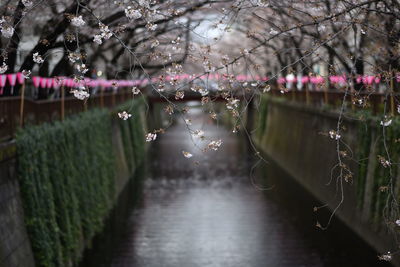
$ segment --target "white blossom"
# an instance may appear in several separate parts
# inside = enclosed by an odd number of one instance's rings
[[[146,134],[146,142],[150,142],[156,140],[157,136],[157,134],[155,133],[150,133]]]
[[[208,144],[208,148],[216,151],[222,144],[222,140],[221,139],[216,141],[212,141]]]
[[[339,140],[341,137],[341,135],[337,132],[334,130],[330,130],[329,133],[330,138],[335,140]]]
[[[44,62],[44,60],[41,55],[40,56],[38,52],[37,52],[33,54],[33,61],[38,64],[40,64]]]
[[[25,79],[29,79],[31,74],[31,71],[29,70],[22,70],[22,74],[24,78]]]
[[[81,87],[77,89],[72,90],[71,93],[73,93],[76,98],[80,100],[84,100],[88,98],[89,98],[90,94],[86,91],[85,87],[81,86],[83,87]]]
[[[0,66],[0,74],[1,74],[5,73],[8,69],[8,66],[4,61],[2,66]]]
[[[68,58],[70,62],[74,63],[79,60],[80,60],[81,56],[79,53],[76,53],[72,52],[68,54]]]
[[[139,0],[138,2],[140,6],[147,8],[150,8],[150,1],[148,0]]]
[[[271,90],[271,86],[267,84],[263,89],[263,93],[266,93],[270,91]]]
[[[6,38],[11,38],[13,36],[14,32],[14,28],[8,25],[4,26],[3,26],[1,30],[2,36]]]
[[[195,130],[192,134],[193,137],[202,138],[204,138],[204,131],[200,130]]]
[[[75,26],[76,27],[81,27],[85,25],[86,23],[83,19],[81,15],[77,17],[75,15],[71,20],[71,25]]]
[[[243,55],[249,55],[250,53],[248,49],[243,49],[242,52]]]
[[[390,126],[392,122],[392,119],[390,119],[385,116],[385,117],[380,123],[381,126],[386,127]]]
[[[112,33],[108,27],[109,26],[104,25],[103,23],[99,23],[100,33],[101,34],[98,34],[94,35],[93,40],[96,43],[100,45],[103,43],[103,39],[107,40],[111,38],[112,37]]]
[[[277,35],[279,32],[278,31],[271,28],[270,32],[268,32],[272,35]]]
[[[182,151],[182,155],[183,154],[185,158],[191,158],[193,155],[191,153],[184,151]]]
[[[133,87],[132,89],[132,93],[135,95],[137,95],[141,92],[140,91],[137,87]]]
[[[385,158],[379,155],[378,154],[378,159],[381,165],[385,168],[387,168],[391,166],[391,162]]]
[[[121,118],[123,120],[128,120],[132,115],[125,111],[118,113],[119,118]]]
[[[238,108],[239,103],[240,101],[239,99],[231,98],[232,99],[228,99],[228,103],[226,105],[228,110],[232,110]]]
[[[399,226],[400,226],[400,219],[397,219],[395,222],[396,225]]]
[[[185,98],[184,97],[184,91],[177,91],[175,95],[175,99],[177,100]]]
[[[155,31],[157,28],[158,27],[157,24],[149,23],[148,24],[147,22],[146,27],[149,31]]]
[[[200,96],[206,96],[210,93],[209,92],[206,88],[199,88],[198,92],[202,95]]]
[[[392,256],[390,251],[388,252],[387,253],[382,255],[378,257],[380,260],[386,261],[390,261],[392,260]]]
[[[268,0],[252,0],[250,1],[253,5],[257,6],[262,7],[269,7],[270,4],[269,4]]]
[[[33,4],[34,3],[30,0],[22,0],[23,5],[26,7],[31,7]]]
[[[125,9],[125,14],[127,18],[133,20],[138,19],[142,17],[142,15],[140,11],[141,10],[134,9],[133,7],[129,6]]]
[[[318,27],[318,31],[320,32],[324,32],[326,30],[326,26],[322,24],[321,23]]]
[[[223,67],[224,66],[225,66],[229,64],[229,56],[228,55],[224,55],[221,59]]]
[[[159,46],[160,43],[159,42],[156,38],[151,44],[151,48],[153,48]]]
[[[101,45],[103,41],[102,40],[102,36],[98,34],[96,35],[94,35],[93,41],[98,44]]]
[[[105,25],[101,23],[99,23],[99,25],[101,33],[102,38],[106,39],[107,40],[111,38],[112,37],[112,33],[110,29]]]
[[[32,73],[30,70],[23,70],[22,72],[22,76],[24,76],[24,79],[27,79],[25,80],[29,79]]]
[[[89,69],[87,68],[85,64],[78,64],[77,66],[76,64],[76,69],[83,74],[87,73]]]

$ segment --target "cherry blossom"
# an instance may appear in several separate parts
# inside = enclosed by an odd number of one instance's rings
[[[29,70],[24,70],[23,69],[22,74],[24,78],[25,79],[29,79],[31,74],[31,71]]]
[[[142,17],[141,11],[133,8],[132,6],[128,6],[124,11],[125,11],[125,14],[128,19],[133,20],[138,19]]]
[[[378,256],[379,259],[385,261],[390,261],[392,260],[392,256],[390,251],[386,252],[388,253]]]
[[[121,118],[123,120],[128,120],[132,115],[129,113],[125,111],[120,112],[118,114],[119,118]]]
[[[8,66],[4,61],[1,67],[0,65],[0,74],[1,74],[5,73],[8,69]]]
[[[390,126],[392,122],[392,119],[389,118],[385,116],[385,117],[380,123],[381,126],[386,127]]]
[[[182,155],[183,154],[185,158],[190,158],[194,156],[190,153],[185,151],[182,151]]]
[[[217,151],[222,144],[222,140],[220,138],[219,140],[213,141],[212,141],[206,146],[210,149]]]
[[[8,25],[3,25],[1,29],[2,36],[6,38],[11,38],[13,36],[14,32],[14,28]]]
[[[133,87],[132,90],[133,95],[137,95],[141,92],[140,91],[137,87]]]
[[[155,133],[150,133],[146,134],[146,142],[150,142],[156,140],[157,136],[157,134]]]
[[[71,92],[76,98],[80,100],[84,100],[88,98],[89,98],[90,94],[86,91],[86,88],[82,86],[77,89],[72,90]]]
[[[339,140],[341,137],[341,136],[338,132],[334,130],[330,130],[329,133],[330,138],[335,140]]]
[[[32,0],[22,0],[23,5],[26,7],[31,7],[33,4]]]
[[[44,62],[44,60],[41,55],[40,56],[38,52],[37,52],[33,54],[33,61],[38,64],[40,64]]]
[[[81,15],[79,16],[73,16],[71,19],[71,25],[75,26],[76,27],[81,27],[85,25],[86,23],[83,19]]]

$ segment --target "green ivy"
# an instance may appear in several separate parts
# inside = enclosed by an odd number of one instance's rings
[[[258,122],[257,133],[257,137],[260,143],[261,143],[263,135],[265,134],[265,131],[267,127],[267,119],[268,105],[267,100],[268,102],[267,95],[266,97],[265,95],[261,97],[258,114]]]
[[[357,136],[358,144],[358,149],[357,154],[359,163],[358,172],[358,176],[355,181],[356,187],[357,201],[357,205],[360,209],[363,207],[364,197],[366,185],[366,180],[368,168],[368,159],[370,155],[371,133],[371,127],[369,124],[371,120],[362,121],[358,122],[358,132]]]
[[[112,118],[117,114],[112,114],[107,110],[92,110],[72,117],[62,122],[58,122],[25,128],[18,132],[16,139],[17,145],[19,181],[24,208],[25,220],[37,266],[53,267],[73,266],[77,264],[85,247],[89,244],[94,235],[102,230],[104,220],[115,202],[115,186],[114,182],[116,165],[112,143]],[[119,120],[121,129],[125,155],[132,171],[144,157],[145,149],[142,116],[137,116],[125,121]],[[141,114],[143,101],[134,101],[134,113]]]
[[[145,153],[145,136],[142,117],[144,110],[144,105],[145,101],[144,98],[140,98],[132,102],[128,102],[124,104],[117,108],[117,111],[127,110],[132,114],[132,118],[127,120],[119,120],[122,138],[123,139],[125,155],[128,163],[128,166],[131,171],[143,161]]]
[[[363,208],[363,204],[366,186],[366,180],[368,169],[373,167],[368,165],[368,157],[374,157],[373,160],[379,161],[378,156],[381,156],[387,159],[384,141],[386,141],[386,145],[390,156],[391,162],[399,162],[400,158],[400,144],[397,140],[400,132],[400,119],[396,117],[393,119],[392,123],[389,127],[385,127],[385,140],[382,132],[382,128],[378,126],[380,123],[380,119],[370,113],[362,113],[358,112],[357,115],[361,115],[364,121],[357,124],[359,128],[357,137],[358,139],[358,158],[360,161],[356,183],[357,196],[357,200],[359,208]],[[374,169],[369,170],[373,172],[371,204],[370,208],[371,214],[371,219],[377,226],[381,225],[383,213],[390,196],[385,187],[388,186],[390,178],[390,169],[384,166],[378,162],[379,163],[373,165]],[[378,136],[377,140],[372,140],[372,125],[377,125],[377,129]],[[391,169],[392,173],[392,177],[396,180],[398,169],[396,165],[393,165]],[[374,154],[372,156],[370,150],[371,142],[374,142],[375,150]],[[388,210],[389,214],[392,211]]]

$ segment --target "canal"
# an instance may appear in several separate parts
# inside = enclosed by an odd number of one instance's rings
[[[377,253],[336,218],[328,230],[322,231],[315,227],[317,219],[323,221],[326,214],[316,216],[313,212],[313,207],[321,204],[270,160],[265,164],[260,164],[252,171],[257,161],[244,138],[229,132],[224,126],[213,123],[204,113],[193,111],[189,114],[192,120],[191,128],[204,130],[206,138],[214,140],[223,139],[223,144],[219,150],[204,153],[200,150],[209,142],[191,138],[183,122],[177,119],[175,124],[152,145],[146,165],[139,169],[121,196],[117,206],[108,220],[104,232],[95,238],[91,249],[87,250],[81,263],[82,267],[203,267],[207,267],[320,266],[389,266],[378,260]],[[187,151],[193,154],[191,159],[184,158],[181,151]],[[270,187],[270,190],[260,190],[260,187]]]

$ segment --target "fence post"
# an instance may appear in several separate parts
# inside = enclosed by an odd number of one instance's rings
[[[20,109],[20,127],[22,127],[24,123],[24,103],[25,87],[25,83],[22,84],[21,92]]]
[[[310,103],[310,96],[308,86],[305,87],[306,95],[306,104],[309,105]]]
[[[113,89],[112,94],[112,107],[115,107],[116,103],[116,90]]]
[[[63,121],[65,117],[65,98],[64,85],[62,85],[60,91],[61,89],[61,121]]]

